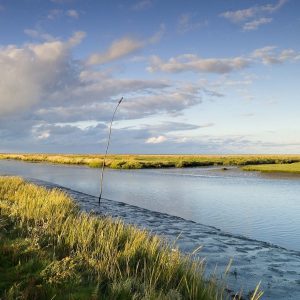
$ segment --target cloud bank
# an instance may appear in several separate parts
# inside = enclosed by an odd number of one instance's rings
[[[1,151],[30,151],[34,149],[56,152],[58,146],[67,152],[86,151],[99,151],[104,144],[107,133],[107,123],[117,99],[122,95],[125,99],[118,113],[118,120],[128,121],[135,120],[140,122],[145,118],[161,116],[169,118],[180,115],[186,110],[202,104],[206,97],[221,98],[223,94],[198,81],[192,82],[155,77],[141,78],[123,78],[114,76],[114,70],[106,69],[103,65],[107,62],[115,61],[133,53],[149,44],[156,42],[161,37],[164,27],[150,38],[141,41],[124,38],[114,42],[104,51],[99,53],[95,62],[87,64],[92,55],[87,58],[75,59],[73,52],[87,35],[81,31],[75,32],[70,38],[63,40],[32,30],[27,30],[26,33],[43,41],[18,45],[12,45],[0,48],[0,106],[0,127]],[[192,134],[216,125],[210,122],[199,124],[191,124],[187,122],[168,122],[141,126],[137,128],[118,128],[114,130],[113,142],[124,151],[130,151],[130,145],[135,145],[136,153],[146,149],[150,152],[161,152],[159,146],[163,143],[165,152],[183,151],[183,147],[191,146],[190,150],[202,147],[208,151],[213,151],[204,143],[209,143],[217,149],[222,141],[215,141],[204,136],[191,138]],[[299,61],[300,53],[292,49],[280,49],[273,46],[266,46],[243,56],[216,58],[204,58],[194,54],[184,54],[165,60],[157,56],[151,58],[148,70],[152,72],[180,73],[184,72],[226,74],[242,71],[254,64],[273,65]],[[241,140],[222,139],[230,145],[237,148]],[[249,84],[241,81],[227,81],[228,85]]]
[[[226,74],[243,70],[255,64],[274,64],[283,63],[289,61],[298,61],[300,53],[292,49],[284,49],[279,52],[275,46],[269,46],[257,49],[247,55],[228,58],[202,58],[194,54],[184,54],[176,57],[172,57],[165,61],[157,56],[152,56],[150,60],[150,66],[146,69],[150,72],[157,72],[157,71],[169,73],[191,72],[198,73]]]

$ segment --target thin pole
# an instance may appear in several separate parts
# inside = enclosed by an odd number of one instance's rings
[[[117,106],[116,106],[112,116],[109,129],[109,133],[107,142],[105,154],[103,160],[101,175],[100,184],[100,188],[99,203],[99,207],[101,201],[103,189],[103,183],[104,173],[106,158],[108,151],[110,143],[110,139],[112,130],[112,126],[116,112],[123,99],[123,96],[118,102]]]

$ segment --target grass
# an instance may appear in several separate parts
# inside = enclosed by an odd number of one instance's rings
[[[250,171],[270,172],[278,172],[289,173],[300,174],[300,164],[298,161],[297,163],[285,164],[266,164],[254,166],[249,166],[243,167],[243,170]]]
[[[225,166],[232,165],[239,166],[269,164],[288,164],[296,162],[300,162],[300,155],[108,155],[106,163],[106,167],[117,169],[131,169],[154,168],[181,168],[188,167],[211,166]],[[69,164],[86,165],[90,167],[98,168],[102,166],[103,159],[103,155],[55,154],[0,154],[0,159],[13,159],[31,162],[44,162],[62,164]]]
[[[204,266],[202,261],[195,259],[194,255],[186,256],[175,249],[171,249],[164,241],[157,237],[135,227],[126,225],[119,221],[108,218],[94,216],[80,211],[78,207],[69,196],[57,189],[50,190],[28,183],[17,177],[0,177],[0,299],[134,299],[226,299],[225,293],[214,278],[204,278]],[[256,291],[252,298],[257,300],[260,296],[260,292]]]

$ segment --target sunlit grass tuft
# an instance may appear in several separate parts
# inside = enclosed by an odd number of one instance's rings
[[[60,190],[49,190],[26,182],[19,178],[13,177],[0,177],[0,299],[7,299],[226,299],[226,294],[215,278],[205,279],[203,262],[191,256],[185,256],[175,249],[171,249],[164,241],[157,237],[135,227],[126,225],[122,222],[102,217],[96,217],[80,211],[72,199]]]

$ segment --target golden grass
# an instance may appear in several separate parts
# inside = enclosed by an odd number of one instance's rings
[[[266,165],[268,164],[253,166],[249,166],[243,167],[243,170],[250,171],[270,172],[276,172],[289,173],[300,174],[300,163],[298,162],[299,163],[283,164],[274,164]]]
[[[133,226],[124,225],[122,222],[102,217],[98,217],[82,212],[68,195],[57,189],[50,190],[28,183],[17,177],[0,177],[0,289],[0,299],[7,299],[226,299],[225,294],[214,278],[208,280],[203,277],[204,267],[203,262],[181,254],[177,249],[173,250],[161,239]],[[259,299],[256,295],[252,299]]]
[[[230,165],[243,166],[248,165],[271,164],[283,164],[296,162],[300,162],[300,155],[108,155],[106,163],[106,167],[118,169],[130,169],[153,168],[168,168],[175,167],[180,168],[187,167],[208,166],[219,165],[217,166]],[[92,167],[98,167],[102,166],[103,159],[103,155],[91,155],[68,154],[0,154],[0,159],[13,159],[31,162],[42,162],[62,164],[69,164],[86,165]]]

